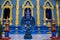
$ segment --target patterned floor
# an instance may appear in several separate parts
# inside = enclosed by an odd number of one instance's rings
[[[51,34],[32,34],[32,37],[34,37],[30,40],[50,40]],[[12,34],[10,35],[11,39],[9,40],[26,40],[24,38],[24,34]],[[4,35],[3,36],[4,38]]]

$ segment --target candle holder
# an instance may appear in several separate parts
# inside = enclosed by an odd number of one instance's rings
[[[5,24],[4,30],[5,34],[5,38],[4,36],[3,40],[9,40],[10,39],[9,34],[9,21],[7,17]]]
[[[57,39],[56,36],[56,26],[54,25],[56,25],[53,19],[52,22],[52,28],[51,26],[52,35],[51,40],[56,40]]]

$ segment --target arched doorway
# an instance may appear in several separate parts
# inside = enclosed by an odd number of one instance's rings
[[[47,7],[46,12],[46,18],[49,19],[47,20],[52,19],[52,13],[51,9],[48,9]]]
[[[10,18],[10,9],[9,8],[5,8],[3,14],[3,19],[7,19],[7,17]]]
[[[7,19],[7,16],[10,22],[10,25],[12,25],[12,10],[13,6],[10,0],[5,0],[1,7],[2,9],[1,20],[2,18],[2,24],[6,21],[3,21]]]
[[[44,19],[43,17],[44,21],[44,25],[48,25],[46,23],[47,20],[48,22],[49,26],[50,25],[50,21],[53,21],[50,19],[54,19],[54,14],[53,13],[54,7],[51,2],[50,0],[46,0],[43,6],[44,10]]]

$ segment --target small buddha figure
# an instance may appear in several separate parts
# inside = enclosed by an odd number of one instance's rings
[[[32,39],[32,36],[30,30],[34,27],[35,23],[35,20],[33,16],[31,16],[31,9],[30,8],[26,8],[25,11],[24,17],[22,17],[21,22],[21,26],[25,27],[26,29],[24,37],[24,39]]]
[[[35,24],[35,20],[33,16],[31,16],[32,12],[31,14],[31,9],[29,8],[27,8],[23,11],[25,11],[24,16],[23,18],[22,16],[21,22],[21,26],[26,26],[28,25],[31,26],[29,25],[34,26]]]
[[[30,19],[31,18],[31,14],[29,9],[27,7],[25,15],[26,19]]]

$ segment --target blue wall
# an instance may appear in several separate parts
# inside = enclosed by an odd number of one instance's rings
[[[42,27],[43,24],[44,12],[43,8],[42,8],[44,4],[45,0],[40,0],[40,7],[41,5],[40,10],[40,21],[42,23],[40,23]],[[15,25],[16,17],[16,0],[11,0],[12,3],[14,7],[13,8],[12,15],[13,19],[12,23],[14,24],[12,25]],[[20,24],[20,23],[22,16],[21,17],[22,13],[22,4],[23,4],[25,0],[20,0],[20,4],[19,13],[19,26]],[[35,22],[37,20],[36,15],[36,0],[31,0],[34,6],[34,10],[33,8],[34,12],[34,14]],[[57,19],[56,16],[56,8],[54,8],[53,12],[54,10],[54,17],[56,22],[57,22],[56,19]],[[53,0],[51,0],[51,1],[54,7],[55,5],[56,7],[56,2]],[[5,0],[0,0],[0,5],[2,5],[4,1]],[[2,13],[2,10],[0,6],[0,14]],[[60,12],[60,8],[59,9],[59,14]],[[60,6],[60,2],[59,5]],[[0,15],[0,16],[1,16],[2,15]]]

